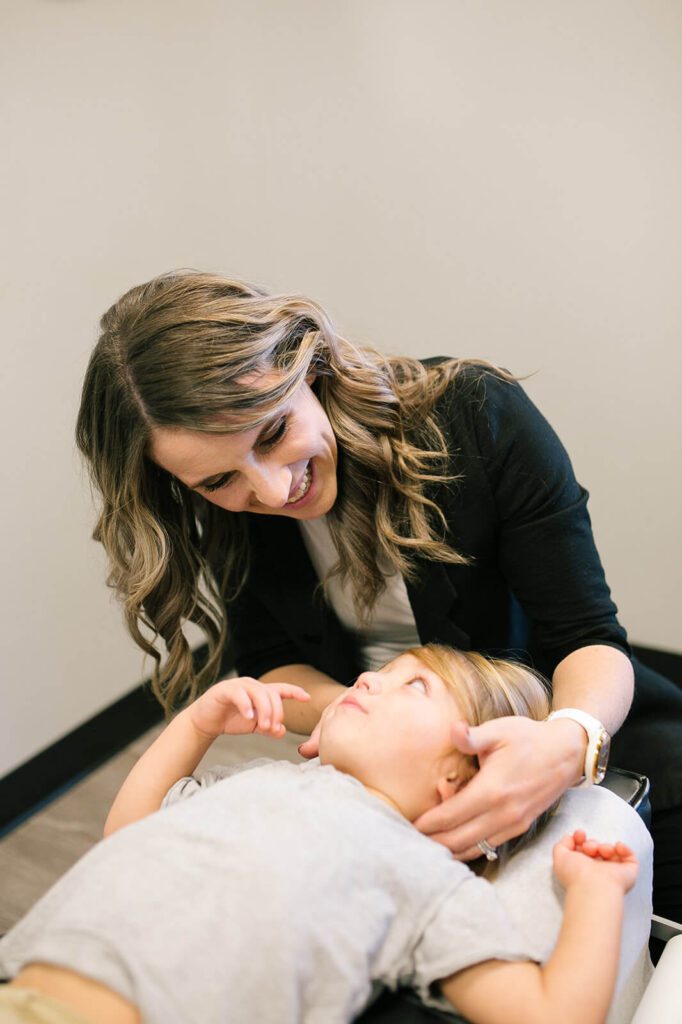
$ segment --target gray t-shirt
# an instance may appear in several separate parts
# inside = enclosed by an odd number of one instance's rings
[[[376,985],[410,985],[429,1001],[433,981],[489,958],[527,959],[530,948],[491,885],[475,875],[352,778],[328,766],[262,760],[181,780],[169,792],[162,810],[104,839],[68,872],[0,942],[0,971],[11,977],[28,961],[54,962],[102,982],[139,1006],[146,1024],[225,1024],[333,1024],[351,1021],[368,1002]]]

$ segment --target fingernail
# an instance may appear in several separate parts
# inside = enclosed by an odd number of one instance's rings
[[[245,717],[248,718],[253,718],[254,716],[254,710],[251,708],[245,712]]]

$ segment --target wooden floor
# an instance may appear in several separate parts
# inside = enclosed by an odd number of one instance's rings
[[[160,726],[149,732],[33,816],[0,841],[0,935],[7,931],[52,884],[100,838],[108,810],[120,785],[136,760],[160,731]],[[292,734],[279,741],[259,736],[221,737],[214,744],[202,764],[232,764],[263,756],[300,762],[297,746],[303,738]]]

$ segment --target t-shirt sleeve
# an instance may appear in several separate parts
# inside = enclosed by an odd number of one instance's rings
[[[445,1011],[453,1009],[451,1003],[441,995],[436,983],[463,969],[488,960],[526,961],[532,958],[527,944],[511,919],[490,883],[472,874],[448,890],[432,909],[413,953],[413,975],[409,982],[426,1004]]]
[[[219,782],[257,766],[270,763],[270,759],[262,758],[253,761],[229,765],[216,765],[202,771],[197,775],[184,777],[180,779],[168,790],[161,804],[162,808],[174,805]]]

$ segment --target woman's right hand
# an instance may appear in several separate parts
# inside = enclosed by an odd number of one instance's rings
[[[348,688],[344,687],[341,693],[328,704],[323,710],[315,727],[308,738],[298,746],[298,751],[301,756],[307,759],[311,759],[319,755],[319,738],[322,725],[327,717],[335,708],[348,694]]]
[[[223,734],[233,735],[255,733],[279,738],[283,737],[286,731],[283,721],[283,700],[292,699],[307,702],[311,696],[301,687],[287,683],[263,683],[248,676],[221,680],[195,700],[187,709],[187,715],[195,729],[201,734],[214,738]]]

